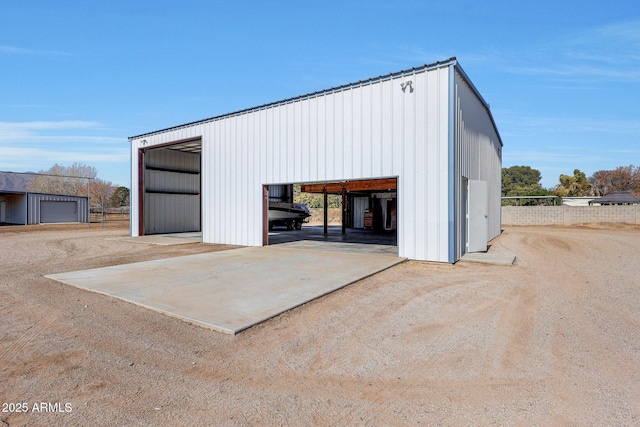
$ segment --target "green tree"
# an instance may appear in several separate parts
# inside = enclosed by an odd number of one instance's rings
[[[324,196],[320,194],[304,193],[300,193],[294,196],[294,202],[299,203],[304,203],[307,207],[312,208],[323,208],[324,204]],[[335,195],[328,195],[328,208],[337,208],[341,207],[342,201],[341,196]]]
[[[502,168],[502,196],[517,195],[521,194],[509,194],[512,192],[521,192],[521,188],[542,188],[540,184],[541,176],[539,171],[528,166],[512,166],[508,168]]]
[[[294,203],[301,203],[305,204],[308,208],[323,208],[324,204],[324,197],[322,194],[304,193],[301,192],[301,184],[294,184]],[[342,196],[338,195],[328,194],[328,208],[340,208],[342,204]]]
[[[525,196],[529,197],[534,196],[549,196],[554,194],[551,191],[544,188],[540,185],[541,175],[539,171],[528,166],[513,166],[511,167],[502,169],[502,197],[508,197]],[[504,199],[502,205],[506,206],[511,205],[535,205],[544,204],[549,201],[544,198],[538,199]]]
[[[115,189],[111,198],[110,204],[114,207],[118,207],[129,206],[129,197],[130,193],[128,188],[120,186]]]
[[[573,176],[561,174],[559,178],[560,183],[554,188],[554,194],[560,197],[572,197],[589,196],[593,195],[593,188],[585,174],[578,169],[575,169]]]

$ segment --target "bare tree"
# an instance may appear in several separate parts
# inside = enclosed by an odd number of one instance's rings
[[[589,179],[595,191],[596,195],[605,195],[617,191],[628,191],[640,193],[640,167],[630,166],[621,166],[613,170],[600,170],[594,173]]]
[[[94,179],[97,175],[97,170],[93,167],[76,162],[71,167],[66,167],[62,165],[56,164],[46,171],[42,170],[28,183],[28,190],[32,192],[66,195],[87,196],[87,178]]]
[[[103,207],[110,206],[111,200],[116,187],[110,182],[104,181],[100,179],[95,179],[90,186],[90,201],[91,205],[96,206],[98,205]]]

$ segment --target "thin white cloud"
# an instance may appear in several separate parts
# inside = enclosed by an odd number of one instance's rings
[[[623,45],[627,46],[631,45],[640,46],[640,20],[634,20],[636,21],[621,22],[602,26],[594,30],[593,32],[584,34],[582,37],[575,38],[578,43],[582,43],[595,40],[600,41],[604,43],[617,42]]]
[[[95,128],[101,126],[99,122],[89,121],[70,120],[68,121],[41,121],[19,122],[0,122],[0,131],[23,130],[29,131],[30,130],[49,130],[89,128]]]
[[[581,83],[598,81],[600,83],[604,79],[612,81],[627,82],[636,82],[640,81],[640,71],[634,68],[621,68],[615,67],[610,63],[608,67],[604,64],[597,65],[592,61],[580,63],[568,61],[556,61],[548,67],[540,66],[513,66],[505,68],[514,73],[551,77],[565,82],[574,80]]]
[[[4,45],[0,45],[0,54],[11,55],[37,55],[64,56],[68,56],[72,54],[66,52],[54,50],[43,50],[26,48],[11,46]]]
[[[80,143],[85,144],[118,143],[122,143],[127,141],[127,138],[105,136],[79,135],[63,135],[29,135],[6,137],[0,134],[0,143],[13,145],[26,143],[43,145],[44,144],[76,144]]]
[[[514,128],[513,135],[521,136],[529,136],[541,133],[564,133],[568,132],[577,133],[603,133],[610,134],[640,136],[640,120],[616,120],[594,119],[590,118],[530,116],[506,115],[502,117],[501,123],[506,129],[504,134],[509,134],[509,129]]]
[[[92,121],[32,121],[30,122],[0,122],[0,143],[5,142],[11,143],[26,142],[64,142],[83,141],[88,143],[93,142],[118,141],[122,139],[104,135],[105,132],[111,131],[98,122]],[[102,135],[87,135],[88,132],[93,133],[99,133]]]
[[[56,163],[67,164],[78,162],[89,164],[96,162],[105,163],[128,163],[130,155],[129,150],[125,148],[115,148],[106,152],[85,152],[66,150],[49,150],[40,148],[28,147],[9,147],[2,149],[2,156],[0,162],[0,167],[4,170],[11,170],[22,167],[31,167],[33,170],[33,165],[47,164],[50,166]]]
[[[55,164],[71,164],[77,162],[94,166],[108,171],[128,164],[130,157],[128,142],[126,138],[113,135],[114,131],[105,127],[102,123],[95,121],[69,120],[61,121],[0,122],[0,170],[45,170]]]
[[[620,149],[604,150],[604,152],[616,154],[633,154],[640,155],[640,148],[636,149]]]
[[[594,81],[640,82],[640,21],[627,22],[612,24],[565,36],[541,45],[529,47],[526,54],[506,55],[511,57],[505,67],[509,72],[577,82]]]
[[[533,162],[558,163],[578,164],[581,163],[598,163],[609,159],[611,157],[601,154],[575,152],[571,153],[565,152],[560,152],[553,150],[546,149],[543,151],[532,150],[522,151],[513,151],[505,152],[504,155],[503,162],[508,163],[520,162],[529,163]]]

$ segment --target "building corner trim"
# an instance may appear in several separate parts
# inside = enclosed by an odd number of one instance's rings
[[[456,244],[455,243],[455,154],[455,143],[456,139],[455,130],[456,129],[455,122],[456,119],[455,114],[455,74],[456,60],[449,65],[448,80],[448,166],[448,262],[455,263]]]

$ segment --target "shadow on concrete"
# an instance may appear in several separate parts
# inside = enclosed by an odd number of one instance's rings
[[[352,243],[378,245],[397,246],[397,231],[392,231],[382,232],[370,230],[347,228],[345,236],[342,233],[342,227],[339,225],[328,226],[328,234],[324,235],[324,227],[321,225],[303,225],[302,230],[293,230],[289,231],[282,227],[277,227],[269,232],[269,245],[294,242],[303,240],[308,241],[314,241],[344,243]]]

